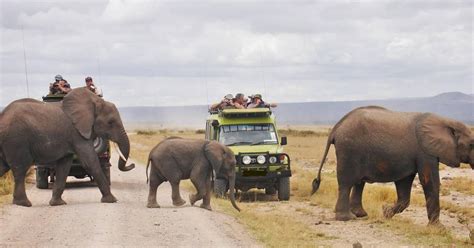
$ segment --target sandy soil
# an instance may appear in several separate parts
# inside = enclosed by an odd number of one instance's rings
[[[7,204],[0,209],[0,247],[9,246],[38,246],[42,247],[61,246],[102,247],[118,246],[137,247],[164,246],[221,247],[246,247],[258,245],[233,218],[216,212],[212,212],[196,207],[192,207],[188,204],[178,208],[172,206],[171,197],[171,190],[168,182],[161,185],[158,191],[158,201],[163,208],[157,209],[149,209],[145,207],[148,190],[145,177],[145,167],[139,165],[131,172],[120,172],[116,167],[112,167],[112,192],[120,202],[112,204],[100,204],[100,193],[97,187],[86,180],[70,182],[62,197],[69,205],[55,207],[50,207],[48,203],[51,196],[51,190],[40,190],[30,184],[27,193],[34,206],[30,208],[21,207],[11,204]],[[188,199],[188,192],[181,191],[183,199]],[[111,161],[117,161],[116,157]]]

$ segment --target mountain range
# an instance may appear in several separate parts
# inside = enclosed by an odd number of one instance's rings
[[[374,105],[382,106],[392,110],[408,112],[430,112],[461,121],[467,124],[474,124],[474,95],[457,92],[447,92],[432,97],[404,98],[380,100],[344,101],[311,102],[289,103],[280,103],[277,107],[273,109],[279,124],[298,125],[330,125],[334,124],[347,113],[353,109],[361,106]],[[207,111],[208,107],[204,105],[198,105],[196,106],[162,107],[122,107],[119,109],[124,123],[147,125],[157,125],[165,127],[203,127],[208,113]]]

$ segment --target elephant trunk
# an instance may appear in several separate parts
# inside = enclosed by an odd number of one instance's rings
[[[117,141],[117,143],[119,147],[119,153],[121,153],[121,156],[119,157],[118,168],[122,171],[129,171],[135,168],[135,164],[131,164],[127,166],[126,165],[127,160],[128,160],[130,149],[130,143],[127,135],[124,129],[123,131],[122,129],[122,133]]]
[[[234,175],[230,176],[229,179],[229,192],[230,200],[233,206],[236,210],[241,211],[239,207],[237,205],[235,201],[235,172]]]

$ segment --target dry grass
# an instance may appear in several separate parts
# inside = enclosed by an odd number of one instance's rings
[[[13,189],[13,186],[14,182],[12,173],[11,174],[11,170],[2,177],[0,177],[0,196],[2,196],[7,195],[11,193]]]
[[[13,190],[14,182],[12,173],[10,171],[2,177],[0,177],[0,204],[2,204],[8,201],[10,201],[11,197],[11,193]]]
[[[237,221],[242,224],[253,234],[256,239],[267,247],[312,247],[322,240],[335,239],[311,228],[308,228],[305,223],[299,221],[291,216],[291,213],[287,213],[276,209],[264,212],[260,212],[255,211],[251,208],[246,208],[239,212],[235,211],[227,200],[214,198],[213,202],[218,206],[218,210],[226,213],[236,218]]]
[[[402,235],[408,238],[411,242],[417,246],[424,247],[470,247],[468,239],[460,239],[453,236],[451,232],[447,229],[442,227],[432,226],[421,226],[413,223],[413,221],[409,219],[397,217],[393,219],[382,222],[382,226],[386,228],[394,233],[398,235]]]
[[[474,180],[471,179],[466,177],[454,177],[450,180],[445,181],[443,186],[445,186],[456,191],[467,194],[474,194]]]

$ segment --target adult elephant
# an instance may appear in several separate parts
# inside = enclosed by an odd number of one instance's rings
[[[190,179],[197,191],[197,193],[189,197],[191,205],[202,199],[201,207],[212,211],[210,204],[211,194],[211,180],[213,177],[213,171],[220,177],[227,179],[229,181],[230,195],[230,200],[234,208],[240,211],[235,202],[234,190],[235,184],[235,171],[236,161],[234,153],[226,146],[215,141],[210,141],[172,137],[161,142],[150,151],[149,158],[146,170],[148,174],[148,167],[151,163],[149,192],[147,208],[159,208],[156,198],[157,189],[160,184],[166,181],[170,182],[172,189],[172,195],[173,205],[178,206],[185,204],[185,201],[181,198],[179,190],[179,184],[181,180]]]
[[[408,207],[412,183],[417,172],[424,191],[429,222],[431,224],[438,223],[440,210],[439,199],[439,161],[451,167],[459,167],[461,162],[470,164],[474,170],[474,137],[469,128],[460,122],[430,113],[416,113],[396,112],[375,106],[368,106],[355,109],[342,118],[335,126],[329,135],[325,152],[319,170],[318,176],[313,182],[313,193],[318,190],[321,179],[321,170],[328,153],[331,144],[335,145],[337,160],[338,197],[336,205],[336,219],[344,221],[368,215],[362,205],[362,195],[365,182],[395,182],[398,200],[392,207],[384,206],[384,216],[390,218]]]
[[[129,155],[130,147],[129,140],[127,136],[118,111],[115,105],[100,98],[85,88],[79,88],[71,91],[60,103],[46,103],[31,99],[23,99],[15,101],[8,105],[0,115],[0,176],[4,175],[10,168],[13,172],[14,182],[13,203],[19,205],[28,207],[32,205],[28,199],[25,190],[25,177],[28,169],[33,163],[42,164],[55,164],[56,180],[54,184],[52,198],[49,203],[51,206],[67,204],[61,198],[72,161],[73,153],[77,154],[85,168],[95,179],[102,194],[102,202],[112,203],[117,201],[110,191],[110,187],[101,169],[97,155],[94,149],[93,141],[96,137],[100,137],[111,140],[117,143],[123,156],[119,161],[119,170],[128,171],[134,168],[133,164],[126,166],[126,161]]]

